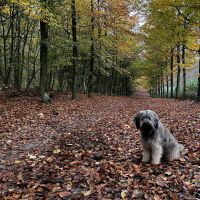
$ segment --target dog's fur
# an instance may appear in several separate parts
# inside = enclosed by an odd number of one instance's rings
[[[160,164],[161,158],[163,158],[168,161],[172,161],[179,158],[180,154],[180,153],[183,149],[183,145],[179,144],[177,141],[167,128],[166,129],[160,121],[158,116],[154,111],[148,110],[143,110],[136,114],[134,120],[136,127],[140,130],[141,134],[141,138],[143,150],[144,155],[143,156],[142,162],[148,162],[151,160],[152,165],[153,164]]]

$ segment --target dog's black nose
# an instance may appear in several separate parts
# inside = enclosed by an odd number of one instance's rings
[[[145,132],[151,131],[153,128],[151,124],[147,122],[144,122],[142,125],[141,130]]]

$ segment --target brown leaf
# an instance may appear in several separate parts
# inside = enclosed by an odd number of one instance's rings
[[[141,169],[140,165],[133,164],[134,171],[137,173],[141,173]]]
[[[62,192],[59,192],[58,194],[61,198],[70,196],[72,194],[70,192],[66,191]]]
[[[83,192],[84,197],[85,196],[88,196],[92,194],[94,191],[95,190],[91,189],[86,192]]]
[[[161,196],[155,195],[154,198],[154,200],[161,200],[163,199],[159,197]]]

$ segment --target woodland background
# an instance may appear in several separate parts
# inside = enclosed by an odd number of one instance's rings
[[[200,156],[200,103],[195,101],[200,101],[200,52],[199,48],[200,24],[200,0],[0,0],[0,199],[11,200],[50,199],[63,200],[67,199],[76,200],[84,199],[93,200],[123,200],[136,199],[141,200],[186,199],[195,200],[200,199],[200,174],[199,170]],[[140,134],[133,123],[133,119],[136,113],[148,109],[155,110],[161,121],[185,148],[179,159],[172,162],[161,161],[161,165],[143,164]]]
[[[110,95],[130,95],[138,85],[142,85],[149,90],[152,96],[157,97],[195,98],[200,99],[200,86],[199,70],[196,70],[192,80],[187,80],[187,70],[193,67],[199,68],[199,33],[200,5],[198,0],[166,0],[149,0],[145,1],[135,0],[64,0],[1,0],[0,5],[0,80],[1,90],[11,89],[16,92],[23,91],[37,91],[45,102],[49,100],[48,92],[57,91],[72,94],[72,98],[77,98],[77,92],[87,93],[90,97],[92,92]]]

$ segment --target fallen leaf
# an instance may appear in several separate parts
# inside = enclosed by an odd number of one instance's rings
[[[65,192],[60,192],[58,193],[61,198],[67,197],[71,195],[71,193],[67,191],[63,191]]]
[[[36,155],[28,154],[29,159],[33,159],[32,160],[36,159]]]
[[[12,140],[7,140],[6,142],[7,144],[11,144],[12,142]]]
[[[133,164],[134,171],[137,173],[141,173],[141,169],[140,165]]]
[[[154,198],[154,200],[163,200],[157,195],[155,195]]]
[[[83,192],[84,196],[88,196],[92,194],[93,193],[93,189],[88,190],[87,192]]]
[[[15,164],[19,164],[23,161],[18,160],[15,160]]]
[[[171,176],[172,175],[172,171],[166,171],[165,173],[167,176]]]
[[[37,114],[40,118],[44,118],[44,114],[42,113],[38,113],[40,114]]]
[[[62,151],[59,149],[54,149],[53,152],[54,154],[58,154]]]
[[[123,200],[127,200],[127,191],[122,191],[121,194],[121,196]]]

